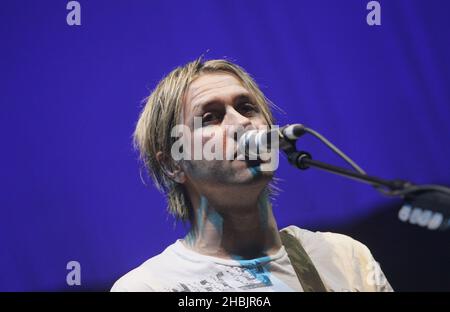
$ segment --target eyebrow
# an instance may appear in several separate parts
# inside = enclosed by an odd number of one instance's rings
[[[195,104],[192,110],[195,111],[198,109],[224,102],[221,99],[217,98],[212,98],[207,100],[206,101]],[[252,101],[252,98],[250,94],[246,93],[242,93],[237,95],[233,97],[233,103],[236,104],[243,101]]]

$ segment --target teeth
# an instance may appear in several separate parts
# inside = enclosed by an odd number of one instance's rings
[[[240,161],[245,160],[245,156],[243,154],[239,154],[238,156],[237,154],[236,160],[242,160]]]

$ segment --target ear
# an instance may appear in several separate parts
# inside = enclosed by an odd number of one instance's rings
[[[169,178],[178,183],[182,184],[186,182],[186,176],[181,166],[170,158],[163,154],[163,152],[159,151],[156,155],[157,160],[159,163],[163,171]]]

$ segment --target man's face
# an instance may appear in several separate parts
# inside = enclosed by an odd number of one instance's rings
[[[266,128],[267,124],[260,109],[253,96],[240,82],[234,75],[225,73],[208,73],[200,76],[191,83],[185,98],[183,110],[183,122],[190,130],[192,146],[199,141],[203,147],[208,146],[220,147],[221,160],[205,160],[205,156],[200,160],[189,160],[183,161],[183,169],[187,178],[187,183],[192,185],[198,190],[205,187],[210,188],[253,186],[261,189],[265,187],[272,177],[273,172],[259,170],[259,163],[236,159],[236,128],[255,129]],[[203,150],[203,157],[205,152],[212,149],[207,148]],[[213,149],[217,156],[217,150]],[[197,123],[193,123],[196,118]]]

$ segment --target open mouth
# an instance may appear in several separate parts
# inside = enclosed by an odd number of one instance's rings
[[[245,160],[246,164],[247,162],[248,167],[255,167],[260,166],[263,162],[262,160],[258,159],[256,160]]]

